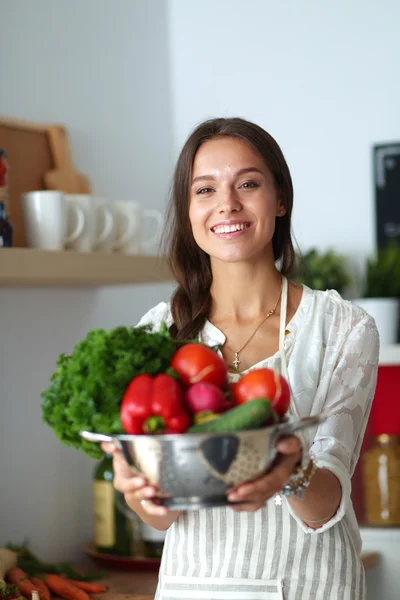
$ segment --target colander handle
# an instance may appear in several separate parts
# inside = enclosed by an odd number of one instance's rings
[[[118,439],[104,434],[97,433],[86,431],[81,431],[80,436],[87,441],[101,443],[105,442],[110,443],[108,442],[114,443],[121,451],[121,445]]]
[[[321,424],[334,414],[334,411],[326,411],[312,416],[303,418],[299,420],[292,422],[283,423],[277,426],[277,432],[279,436],[284,435],[290,435],[298,431],[314,426]]]
[[[110,443],[108,442],[114,443],[117,447],[124,455],[125,459],[129,462],[127,457],[124,451],[119,439],[114,437],[103,434],[86,431],[81,431],[80,436],[87,441],[101,443],[105,442]],[[134,465],[130,464],[129,465],[133,473],[137,474],[142,475],[138,469]]]

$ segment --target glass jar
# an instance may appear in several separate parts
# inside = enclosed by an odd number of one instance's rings
[[[364,454],[362,460],[362,467],[366,520],[369,525],[382,526],[400,526],[400,437],[386,434],[381,434],[373,439],[373,444]]]

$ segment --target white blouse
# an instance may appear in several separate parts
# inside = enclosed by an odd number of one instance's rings
[[[299,307],[291,321],[287,324],[284,345],[293,403],[300,417],[306,417],[333,408],[335,413],[325,422],[317,427],[306,429],[300,435],[318,467],[327,469],[336,475],[341,484],[342,494],[340,505],[335,515],[319,529],[310,529],[284,499],[288,513],[293,517],[304,534],[319,536],[343,520],[352,545],[357,554],[361,551],[361,539],[351,500],[351,479],[358,459],[375,389],[379,354],[379,336],[373,319],[359,307],[348,301],[343,300],[336,291],[315,291],[303,285],[303,294]],[[138,325],[150,324],[157,330],[163,320],[169,326],[172,322],[169,303],[161,302],[142,318]],[[203,342],[210,345],[224,345],[225,335],[207,320],[200,337]],[[280,351],[271,356],[267,357],[246,371],[262,367],[281,369]],[[237,377],[231,373],[230,377],[233,381]],[[360,590],[357,598],[363,596]]]

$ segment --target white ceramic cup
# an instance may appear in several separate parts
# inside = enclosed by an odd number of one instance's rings
[[[73,202],[68,203],[63,192],[42,190],[23,193],[20,198],[20,202],[24,231],[27,243],[29,247],[45,250],[62,250],[66,244],[75,241],[83,231],[85,224],[85,216],[80,206]],[[69,214],[74,214],[74,227],[69,229]]]
[[[77,251],[84,252],[89,252],[98,249],[113,233],[115,226],[115,219],[111,211],[106,204],[104,200],[85,194],[68,194],[66,196],[68,203],[79,205],[83,211],[85,216],[85,225],[81,234],[75,239],[67,244],[67,248]],[[70,212],[70,226],[73,227],[75,218]]]
[[[97,241],[94,249],[98,252],[109,253],[113,253],[115,244],[117,237],[117,218],[113,210],[112,205],[113,203],[106,200],[102,200],[98,199],[98,206],[100,209],[97,221]],[[111,213],[112,217],[110,229],[106,228],[108,216],[108,213]],[[105,210],[100,210],[103,206]],[[102,235],[102,231],[105,235]]]
[[[164,218],[162,213],[155,209],[144,209],[140,203],[132,201],[116,201],[109,204],[112,208],[116,221],[117,236],[114,245],[114,249],[125,254],[140,254],[147,250],[149,250],[156,244],[164,222]],[[150,236],[144,237],[145,219],[151,219],[154,223],[154,233]]]

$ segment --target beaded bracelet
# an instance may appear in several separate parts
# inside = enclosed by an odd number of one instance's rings
[[[310,456],[308,464],[305,468],[301,465],[297,468],[295,472],[291,475],[288,481],[283,488],[281,494],[287,497],[287,496],[294,495],[302,500],[306,489],[309,485],[314,474],[317,468],[311,457]]]

